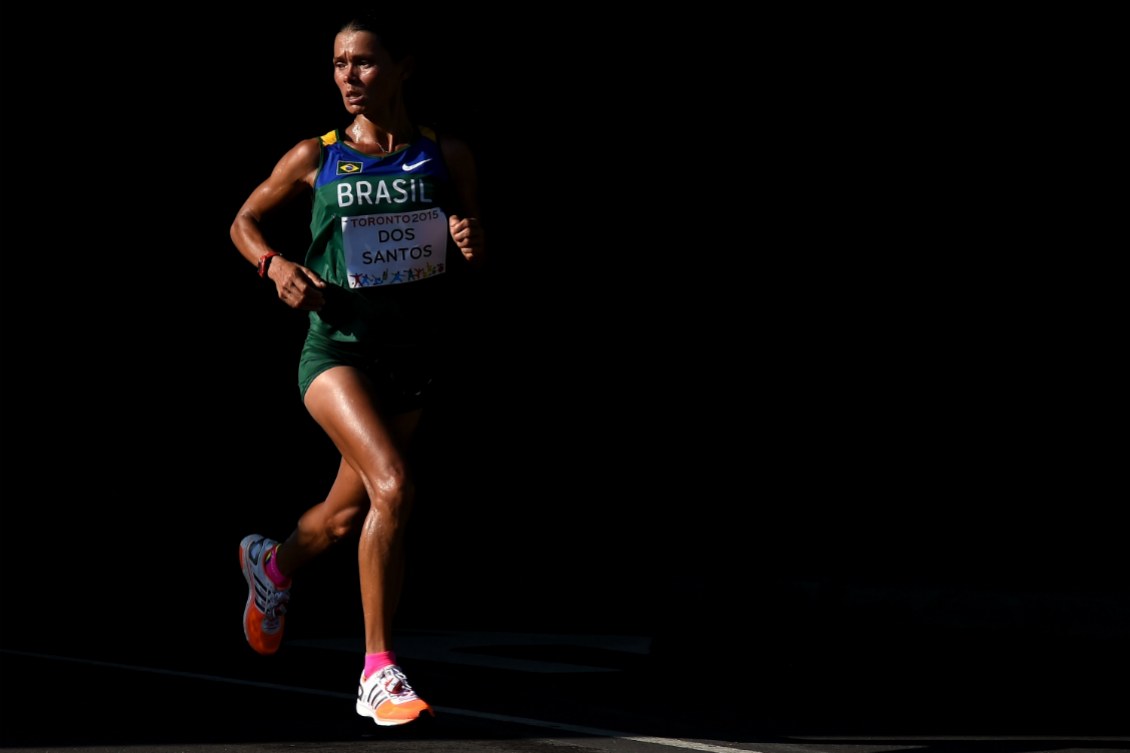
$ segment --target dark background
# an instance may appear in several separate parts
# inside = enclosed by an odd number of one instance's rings
[[[799,651],[837,662],[860,649],[896,664],[905,649],[971,667],[1053,665],[1077,681],[1095,667],[1126,667],[1126,551],[1117,513],[1126,489],[1116,470],[1110,301],[1084,270],[1038,251],[999,219],[1024,178],[996,121],[1005,105],[917,19],[894,19],[902,35],[877,31],[868,18],[765,14],[740,24],[718,12],[632,23],[566,7],[495,23],[466,10],[445,13],[416,81],[416,112],[468,140],[478,157],[492,262],[470,289],[458,377],[425,428],[426,469],[411,537],[412,568],[401,624],[649,633],[663,653],[734,662]],[[172,612],[186,635],[224,608],[210,594],[240,590],[235,545],[248,532],[285,537],[299,514],[328,488],[337,459],[300,404],[293,371],[305,321],[278,303],[231,244],[227,230],[243,199],[293,143],[345,123],[329,65],[336,12],[289,12],[272,5],[206,16],[189,7],[126,25],[86,8],[57,19],[37,10],[4,11],[3,121],[7,197],[3,213],[3,630],[7,639],[55,634],[61,611],[93,613],[155,641],[147,626]],[[311,567],[302,598],[360,623],[351,556],[336,552]],[[281,226],[281,247],[304,249],[305,217]],[[961,613],[946,612],[951,593],[977,594]]]

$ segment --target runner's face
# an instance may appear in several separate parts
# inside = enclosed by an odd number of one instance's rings
[[[403,78],[402,66],[394,62],[386,51],[380,45],[375,35],[369,32],[344,32],[337,35],[334,46],[334,78],[341,92],[345,107],[351,114],[384,109],[397,97]]]

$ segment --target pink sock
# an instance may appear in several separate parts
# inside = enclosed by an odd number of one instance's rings
[[[290,588],[291,584],[291,579],[282,574],[277,565],[277,544],[267,555],[264,570],[275,586],[284,589]]]
[[[367,678],[376,672],[397,662],[393,651],[383,651],[385,652],[367,653],[365,657],[365,666],[363,676]]]

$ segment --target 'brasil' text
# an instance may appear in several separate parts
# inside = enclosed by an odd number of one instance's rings
[[[384,180],[371,181],[363,180],[336,183],[338,207],[345,207],[353,205],[402,204],[410,202],[432,203],[433,199],[426,181],[415,178],[398,178],[390,181]]]

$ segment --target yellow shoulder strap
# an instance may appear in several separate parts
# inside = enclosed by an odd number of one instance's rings
[[[320,139],[322,146],[326,146],[331,145],[337,142],[337,133],[336,129],[321,136]]]

